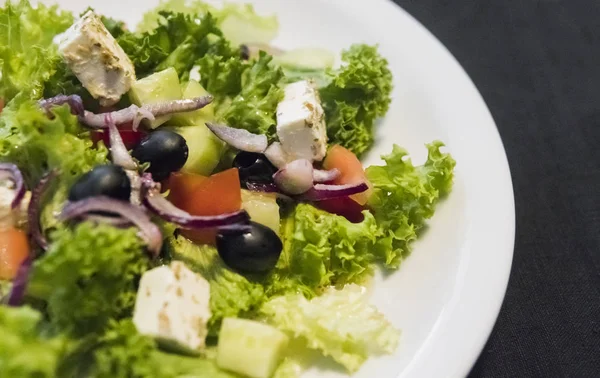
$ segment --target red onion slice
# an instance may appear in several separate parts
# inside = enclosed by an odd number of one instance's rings
[[[293,195],[298,195],[306,192],[313,187],[313,167],[311,162],[306,159],[298,159],[287,164],[281,169],[273,175],[274,183],[285,193]]]
[[[311,201],[313,202],[336,198],[345,197],[366,191],[369,187],[365,182],[357,184],[336,185],[315,184],[313,188],[299,196],[295,199],[302,201]]]
[[[131,226],[132,222],[128,219],[119,216],[115,217],[103,215],[93,214],[85,214],[82,218],[82,220],[91,221],[97,223],[106,223],[119,228]]]
[[[40,222],[40,216],[42,208],[42,203],[44,195],[53,180],[58,176],[58,172],[55,170],[51,170],[43,176],[35,188],[33,189],[30,202],[27,210],[29,230],[30,230],[33,239],[40,248],[45,251],[49,247],[46,239],[42,232]]]
[[[51,98],[39,100],[38,105],[45,110],[48,115],[52,115],[50,111],[52,107],[59,106],[66,104],[70,105],[71,113],[74,115],[83,116],[85,112],[83,102],[80,96],[76,95],[58,95]]]
[[[111,158],[114,164],[121,166],[128,170],[137,170],[137,165],[127,150],[124,144],[121,136],[118,130],[114,121],[109,112],[105,116],[105,122],[108,126],[110,144]]]
[[[241,223],[247,223],[249,220],[249,216],[246,211],[242,210],[236,212],[214,216],[200,216],[192,215],[175,206],[164,197],[156,190],[148,189],[144,197],[144,203],[147,208],[162,218],[183,228],[190,229],[196,229],[220,227]]]
[[[92,212],[106,212],[118,215],[123,218],[128,220],[133,224],[138,227],[141,233],[141,237],[146,241],[148,249],[154,258],[159,255],[162,244],[162,235],[160,229],[151,220],[147,213],[141,208],[124,201],[118,200],[104,196],[97,196],[70,203],[64,207],[60,217],[64,220],[79,218]]]
[[[30,271],[33,263],[33,258],[31,253],[21,264],[13,281],[11,290],[7,297],[7,305],[10,306],[16,307],[21,305],[23,301],[27,287],[29,276]]]
[[[251,133],[246,130],[212,123],[206,123],[206,126],[220,139],[229,145],[239,150],[249,152],[262,153],[267,149],[268,143],[267,137],[264,135],[259,135]]]
[[[214,97],[208,95],[204,96],[187,99],[169,101],[143,106],[146,108],[156,117],[170,114],[194,111],[202,108],[212,103]]]
[[[19,206],[24,197],[26,190],[22,174],[16,165],[9,163],[0,163],[0,181],[5,180],[9,180],[13,182],[15,195],[11,203],[11,208],[13,210]]]
[[[329,170],[322,170],[314,169],[313,172],[313,181],[317,183],[329,182],[330,181],[334,180],[340,176],[341,172],[336,168]]]
[[[267,158],[273,165],[279,169],[283,168],[287,164],[289,160],[288,156],[283,149],[281,144],[278,142],[273,142],[264,152],[264,154]]]

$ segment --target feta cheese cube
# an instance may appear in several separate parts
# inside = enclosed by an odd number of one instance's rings
[[[100,18],[92,11],[88,11],[57,39],[59,50],[68,66],[75,75],[94,98],[98,99],[103,106],[113,105],[119,101],[122,95],[126,93],[136,78],[134,66],[126,54],[103,24]]]
[[[313,161],[320,161],[325,157],[327,146],[327,135],[323,109],[314,83],[304,80],[287,85],[284,91],[284,98],[277,106],[277,133],[283,149],[291,160],[302,159]]]
[[[0,228],[16,227],[23,228],[27,223],[27,210],[31,196],[31,192],[26,192],[19,206],[13,210],[10,207],[15,195],[15,190],[6,186],[0,186]]]
[[[140,333],[154,337],[160,343],[167,346],[189,352],[196,352],[204,348],[207,332],[207,323],[211,316],[209,305],[210,295],[210,285],[203,277],[191,271],[181,262],[175,261],[169,266],[162,266],[148,271],[142,276],[138,290],[134,312],[133,321]]]

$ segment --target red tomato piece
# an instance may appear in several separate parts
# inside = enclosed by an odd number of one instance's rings
[[[147,134],[139,129],[137,131],[133,131],[132,126],[133,126],[132,122],[128,122],[117,126],[124,144],[128,150],[136,147]],[[110,147],[110,142],[109,137],[108,130],[96,130],[91,132],[91,138],[95,146],[100,140],[104,142],[105,146]]]
[[[19,268],[28,255],[30,250],[27,236],[25,232],[19,229],[11,227],[11,228],[0,230],[0,279],[11,280],[15,277]]]
[[[241,189],[238,171],[235,167],[208,177],[185,173],[172,173],[165,186],[169,191],[168,199],[176,206],[193,215],[219,215],[240,210],[242,202],[241,195]],[[216,229],[207,230],[181,230],[181,234],[198,243],[215,244]]]
[[[330,148],[324,161],[323,162],[323,168],[328,170],[336,168],[340,171],[340,176],[332,183],[337,185],[356,184],[364,182],[371,187],[361,163],[354,153],[339,145],[335,145]],[[371,188],[367,191],[350,196],[355,201],[361,205],[365,205],[367,202],[371,192]]]

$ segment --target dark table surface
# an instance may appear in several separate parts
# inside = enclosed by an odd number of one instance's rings
[[[502,137],[511,169],[515,196],[517,230],[513,265],[506,297],[494,330],[470,377],[600,377],[600,0],[394,0],[426,26],[454,55],[464,67],[486,100]]]

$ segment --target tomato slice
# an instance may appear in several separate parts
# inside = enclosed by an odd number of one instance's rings
[[[361,212],[367,208],[354,200],[348,197],[341,197],[343,198],[338,198],[320,201],[316,202],[316,206],[330,213],[336,214],[342,216],[343,216],[351,222],[355,223],[359,223],[364,220],[364,216]]]
[[[323,162],[323,167],[328,170],[336,168],[340,171],[340,176],[335,180],[332,183],[337,185],[356,184],[364,182],[371,187],[361,163],[354,153],[347,149],[339,145],[335,145],[330,148],[324,161]],[[365,205],[367,202],[371,192],[371,188],[367,191],[350,196],[355,201],[361,205]]]
[[[15,277],[19,268],[28,255],[30,250],[27,236],[25,232],[19,229],[11,227],[9,228],[0,230],[0,279],[11,280]]]
[[[146,135],[146,133],[140,130],[134,131],[132,128],[132,122],[129,122],[118,126],[119,132],[124,144],[128,150],[136,147]],[[95,130],[91,132],[91,138],[95,146],[100,140],[104,142],[105,146],[110,147],[110,143],[108,130]]]
[[[168,198],[176,206],[193,215],[219,215],[240,210],[242,202],[239,176],[237,168],[233,168],[208,177],[186,173],[172,173],[165,185],[169,191]],[[181,230],[182,234],[195,242],[209,244],[215,244],[216,229],[206,230]]]

